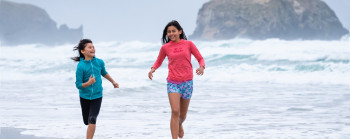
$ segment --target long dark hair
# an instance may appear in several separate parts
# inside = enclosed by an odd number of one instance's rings
[[[175,27],[180,31],[181,29],[182,33],[181,35],[180,33],[180,39],[188,40],[187,39],[187,38],[184,31],[183,30],[183,29],[179,23],[175,20],[173,20],[167,24],[163,31],[162,42],[162,44],[165,44],[169,42],[170,41],[167,35],[167,30],[169,26],[173,26]]]
[[[79,56],[75,57],[72,57],[71,59],[77,62],[81,61],[80,60],[80,58],[85,58],[83,54],[82,55],[81,50],[84,50],[86,46],[87,43],[91,43],[93,42],[89,39],[84,39],[80,40],[79,44],[73,48],[73,51],[77,51],[76,50],[79,52]]]

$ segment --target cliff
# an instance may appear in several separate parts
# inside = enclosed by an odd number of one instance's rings
[[[26,4],[22,4],[6,1],[0,1],[0,37],[1,45],[7,45],[30,44],[36,44],[55,45],[67,43],[75,43],[83,37],[82,26],[76,29],[71,29],[66,26],[68,25],[61,25],[58,29],[56,23],[49,16],[46,11],[38,7],[32,5]]]
[[[344,28],[335,14],[327,5],[327,4],[320,0],[240,0],[212,0],[203,5],[198,14],[196,29],[193,34],[189,37],[193,39],[210,40],[240,38],[259,39],[278,38],[286,40],[294,40],[298,39],[309,40],[334,40],[339,39],[344,35],[350,32]]]

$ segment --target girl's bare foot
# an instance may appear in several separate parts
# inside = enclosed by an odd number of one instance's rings
[[[178,134],[179,138],[183,138],[184,134],[183,126],[181,125],[179,125],[179,133]]]

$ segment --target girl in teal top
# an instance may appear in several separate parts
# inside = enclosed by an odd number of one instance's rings
[[[76,83],[75,81],[76,86],[79,90],[80,102],[82,110],[83,120],[85,125],[88,125],[87,132],[87,139],[92,139],[95,131],[97,117],[99,113],[102,101],[102,90],[103,92],[102,84],[102,80],[101,76],[105,77],[108,80],[113,84],[114,88],[119,88],[119,85],[112,78],[107,72],[105,68],[105,65],[102,59],[95,58],[95,49],[93,44],[91,40],[87,39],[82,39],[78,45],[74,47],[73,51],[77,50],[79,53],[79,57],[73,57],[72,60],[79,62],[77,66],[76,75]]]

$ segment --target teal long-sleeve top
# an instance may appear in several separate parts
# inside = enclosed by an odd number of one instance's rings
[[[102,84],[102,80],[101,76],[106,76],[104,75],[108,74],[105,68],[105,65],[102,59],[94,58],[90,60],[84,60],[84,58],[80,58],[80,61],[77,66],[76,73],[76,83],[75,81],[76,86],[79,90],[79,94],[82,98],[90,100],[101,98],[103,89]],[[95,78],[96,82],[85,88],[83,88],[82,84],[88,81],[91,75]]]

